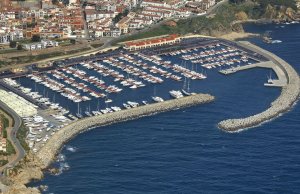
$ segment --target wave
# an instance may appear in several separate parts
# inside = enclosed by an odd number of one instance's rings
[[[274,44],[278,43],[282,43],[282,41],[280,40],[274,40],[270,43]]]
[[[66,160],[66,156],[64,154],[60,154],[57,156],[57,160],[55,161],[60,162],[64,162]]]

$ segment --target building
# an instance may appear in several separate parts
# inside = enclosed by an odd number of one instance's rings
[[[180,42],[181,38],[176,34],[170,34],[172,35],[167,35],[150,38],[133,41],[128,41],[123,43],[125,49],[132,51],[148,48],[157,47],[155,46],[171,45]]]
[[[48,48],[53,47],[57,47],[59,45],[58,42],[51,40],[41,40],[41,42],[34,43],[24,44],[21,46],[25,49],[28,50],[39,50]]]
[[[2,31],[2,34],[0,29],[0,44],[9,44],[10,41],[15,41],[23,38],[23,32],[20,30],[13,31],[7,32]]]

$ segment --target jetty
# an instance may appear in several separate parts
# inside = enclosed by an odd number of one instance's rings
[[[70,139],[80,133],[86,130],[90,129],[94,127],[99,127],[134,119],[159,113],[178,109],[197,105],[212,102],[215,97],[208,94],[196,94],[194,95],[188,96],[176,99],[146,105],[135,107],[137,108],[125,109],[117,112],[89,117],[84,118],[76,121],[62,128],[52,136],[52,137],[36,154],[36,155],[42,163],[44,169],[54,160],[56,155],[64,143],[65,143]]]
[[[242,66],[234,67],[227,69],[218,71],[221,73],[225,75],[227,75],[232,74],[237,72],[254,68],[264,68],[273,69],[273,70],[276,74],[278,78],[279,79],[272,79],[272,83],[270,83],[267,85],[265,86],[283,87],[287,85],[288,81],[284,69],[279,66],[273,63],[275,62],[272,61],[266,61],[258,63]]]
[[[252,65],[247,67],[243,67],[235,69],[232,73],[242,70],[251,68],[258,67],[272,68],[276,73],[278,78],[274,84],[283,88],[280,95],[276,100],[272,102],[270,107],[266,110],[260,113],[244,118],[232,119],[224,120],[218,123],[218,127],[224,130],[231,132],[236,132],[240,130],[257,126],[267,121],[277,117],[281,114],[288,111],[295,104],[299,97],[300,93],[300,79],[298,74],[293,67],[283,60],[270,52],[263,49],[250,43],[245,41],[242,41],[238,43],[241,46],[261,54],[270,60],[270,62],[266,62],[262,64]]]

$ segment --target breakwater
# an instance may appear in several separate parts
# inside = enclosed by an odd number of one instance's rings
[[[112,124],[119,122],[136,119],[142,117],[159,113],[177,109],[196,105],[210,102],[214,100],[214,97],[208,94],[198,94],[194,95],[176,99],[170,100],[158,103],[151,104],[137,107],[107,114],[84,118],[74,122],[67,126],[61,129],[53,135],[51,139],[38,151],[36,155],[40,160],[42,164],[41,168],[45,168],[49,165],[64,143],[73,137],[82,132],[88,129],[98,126],[104,126]]]
[[[254,127],[259,125],[267,121],[277,117],[281,114],[288,111],[295,103],[298,99],[300,94],[300,79],[298,74],[293,67],[283,60],[277,56],[267,51],[248,42],[240,42],[239,44],[242,46],[261,54],[273,62],[273,69],[279,68],[283,71],[286,78],[287,83],[282,89],[280,96],[276,100],[272,102],[270,107],[266,110],[260,113],[244,118],[234,119],[230,119],[222,121],[218,124],[218,127],[227,131],[233,132],[248,128]]]

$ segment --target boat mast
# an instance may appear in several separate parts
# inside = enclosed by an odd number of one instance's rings
[[[186,81],[187,79],[185,75],[184,78],[183,89],[187,88],[186,87]]]
[[[78,108],[77,113],[79,116],[80,114],[79,101],[77,104],[77,110]]]

